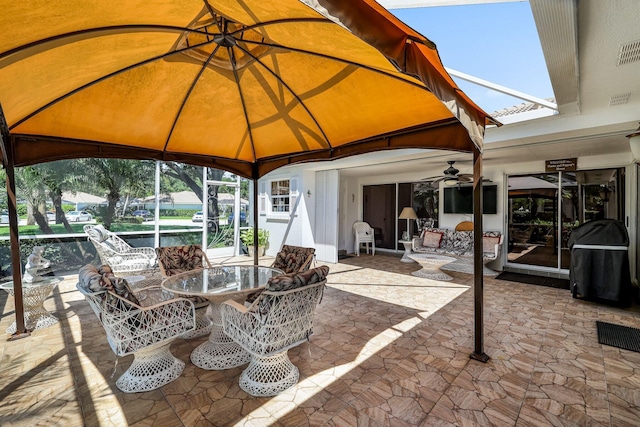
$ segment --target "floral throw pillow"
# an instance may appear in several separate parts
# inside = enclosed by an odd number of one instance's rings
[[[284,291],[301,287],[311,284],[319,282],[325,279],[329,272],[329,266],[321,266],[297,274],[293,273],[277,276],[270,278],[267,284],[266,289],[270,291]]]
[[[129,284],[125,279],[115,276],[111,269],[108,265],[104,265],[98,268],[92,265],[86,265],[79,270],[79,280],[84,288],[92,292],[107,291],[113,292],[137,305],[141,305]],[[105,294],[102,298],[108,298]]]
[[[162,264],[166,276],[172,276],[184,272],[203,268],[203,252],[200,245],[187,245],[183,246],[163,247],[156,248],[157,260]]]
[[[439,248],[442,240],[443,234],[441,233],[433,232],[429,231],[425,231],[423,238],[423,246],[433,248]]]

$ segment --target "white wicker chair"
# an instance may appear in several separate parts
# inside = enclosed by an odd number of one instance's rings
[[[221,307],[224,332],[251,355],[249,365],[241,374],[239,384],[244,391],[254,396],[274,396],[296,384],[299,378],[299,370],[290,360],[287,354],[287,350],[309,339],[312,329],[315,308],[320,301],[326,281],[324,278],[329,269],[324,266],[308,271],[307,277],[313,276],[314,271],[321,271],[320,281],[296,288],[281,291],[269,290],[269,285],[248,308],[234,301],[226,301]]]
[[[281,250],[277,254],[275,259],[271,266],[272,268],[276,268],[286,273],[296,273],[310,269],[315,257],[315,248],[311,248],[288,245],[283,245]]]
[[[105,330],[110,347],[118,357],[133,354],[134,359],[131,365],[116,382],[117,388],[127,393],[142,392],[156,389],[178,378],[184,369],[185,363],[173,356],[169,348],[171,344],[179,335],[192,331],[195,327],[195,316],[193,303],[187,299],[174,297],[158,289],[153,296],[147,296],[144,302],[152,305],[143,307],[112,291],[104,290],[93,291],[103,279],[99,278],[91,283],[81,279],[76,286],[83,295],[95,313]]]
[[[84,230],[88,237],[95,247],[102,263],[111,266],[114,272],[120,274],[152,269],[157,265],[156,256],[154,248],[149,247],[133,248],[123,240],[113,233],[107,230],[101,225],[85,225]]]
[[[373,229],[368,223],[364,222],[355,222],[353,226],[353,230],[355,238],[354,252],[358,257],[360,254],[360,247],[363,243],[366,246],[367,254],[369,254],[369,249],[371,244],[372,255],[375,255],[375,234]]]
[[[183,246],[159,247],[155,249],[158,263],[163,278],[170,277],[177,274],[196,269],[211,268],[212,265],[206,254],[202,249],[201,245],[185,245]],[[196,309],[196,329],[180,338],[189,339],[204,336],[208,336],[211,332],[213,324],[211,317],[207,314],[210,309],[210,304],[208,300],[201,297],[189,296],[185,296],[194,302]]]

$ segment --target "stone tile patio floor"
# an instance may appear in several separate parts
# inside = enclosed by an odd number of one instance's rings
[[[454,281],[440,282],[411,276],[418,264],[401,263],[397,257],[360,255],[332,264],[327,289],[316,313],[315,332],[310,341],[288,352],[300,371],[300,384],[275,398],[256,398],[246,394],[237,386],[241,368],[222,371],[206,371],[192,365],[188,354],[204,339],[176,340],[171,351],[187,363],[181,378],[153,392],[124,394],[115,387],[115,380],[131,362],[132,356],[116,360],[92,311],[75,288],[76,276],[68,275],[44,304],[61,320],[58,324],[35,332],[28,338],[0,343],[0,426],[60,425],[65,426],[267,426],[640,426],[640,354],[597,343],[596,319],[640,328],[640,311],[637,306],[625,309],[573,299],[568,291],[485,278],[485,352],[492,358],[485,364],[468,358],[473,349],[473,276],[453,271]],[[13,298],[4,296],[0,330],[4,332],[14,318]],[[247,257],[227,261],[249,262]],[[260,264],[271,264],[267,257]]]

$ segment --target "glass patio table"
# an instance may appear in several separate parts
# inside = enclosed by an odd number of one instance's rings
[[[283,274],[281,270],[269,267],[250,265],[224,265],[181,273],[163,280],[161,285],[164,290],[181,295],[196,295],[207,299],[211,306],[211,314],[213,322],[212,330],[208,339],[192,351],[190,358],[193,364],[206,370],[223,370],[243,365],[249,362],[250,356],[247,352],[230,339],[223,331],[220,305],[225,301],[230,299],[242,303],[249,294],[265,286],[269,278]]]

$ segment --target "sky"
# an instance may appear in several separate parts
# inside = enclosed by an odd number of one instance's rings
[[[539,98],[552,98],[553,93],[529,3],[525,1],[518,2],[402,9],[389,9],[392,13],[408,25],[435,43],[444,66]],[[501,109],[521,104],[525,101],[453,77],[457,84],[469,97],[488,113]]]

